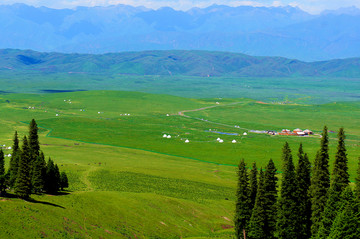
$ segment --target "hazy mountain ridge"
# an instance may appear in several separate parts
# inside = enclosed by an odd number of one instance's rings
[[[105,7],[79,7],[75,9],[52,9],[44,7],[37,8],[21,4],[13,5],[0,5],[0,20],[5,23],[0,26],[1,35],[0,42],[0,48],[30,49],[49,52],[105,53],[107,52],[180,49],[187,50],[202,50],[240,52],[245,54],[267,56],[281,56],[309,61],[339,58],[357,57],[360,50],[360,26],[356,23],[360,22],[360,10],[356,8],[340,9],[336,11],[328,11],[318,15],[311,15],[297,8],[289,7],[234,7],[215,5],[203,9],[195,8],[185,11],[177,11],[167,7],[154,10],[143,7],[135,7],[124,5],[120,5]]]
[[[347,59],[316,62],[311,63],[279,57],[255,57],[237,53],[200,51],[153,51],[131,52],[100,54],[96,55],[92,54],[73,54],[51,53],[43,53],[27,50],[28,51],[8,49],[0,50],[0,71],[14,72],[21,71],[49,73],[78,73],[101,74],[123,74],[146,75],[181,75],[209,77],[207,76],[270,77],[310,76],[354,77],[356,78],[360,77],[360,58],[351,58]]]

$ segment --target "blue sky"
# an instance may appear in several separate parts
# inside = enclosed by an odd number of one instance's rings
[[[355,6],[360,8],[360,0],[274,0],[203,0],[1,0],[1,4],[6,4],[23,3],[35,6],[45,6],[53,8],[74,8],[77,6],[105,6],[119,4],[124,4],[136,6],[144,6],[156,9],[165,6],[169,6],[181,10],[186,10],[195,7],[206,7],[213,4],[222,4],[232,6],[248,5],[253,6],[282,6],[287,5],[296,6],[311,13],[318,13],[326,9],[330,10],[345,7]]]

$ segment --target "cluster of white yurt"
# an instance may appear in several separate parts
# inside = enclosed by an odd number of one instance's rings
[[[164,134],[163,137],[163,138],[167,138],[170,139],[171,137],[171,135]]]
[[[223,143],[225,141],[223,139],[219,138],[217,138],[217,140],[219,143]]]

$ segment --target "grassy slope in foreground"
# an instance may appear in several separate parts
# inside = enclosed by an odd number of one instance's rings
[[[36,202],[26,202],[13,198],[7,198],[0,201],[0,236],[10,238],[37,238],[41,237],[58,238],[86,238],[90,237],[119,238],[162,238],[219,235],[224,238],[228,232],[223,228],[232,228],[233,202],[235,186],[233,167],[222,166],[148,152],[109,146],[80,143],[76,141],[46,137],[48,130],[40,129],[40,141],[46,156],[50,156],[59,164],[60,168],[68,173],[71,186],[68,194],[57,196],[33,196]],[[0,107],[2,113],[0,117],[0,131],[1,143],[9,145],[15,129],[23,136],[27,131],[27,125],[18,121],[28,121],[34,117],[42,120],[56,118],[55,114],[60,112],[60,117],[71,118],[75,114],[70,105],[76,105],[75,95],[89,103],[83,112],[85,118],[91,118],[93,113],[98,117],[97,113],[91,107],[109,110],[103,100],[103,96],[117,109],[121,108],[123,112],[143,114],[165,109],[171,111],[174,104],[170,102],[181,103],[182,107],[194,108],[208,104],[174,97],[121,92],[80,92],[82,93],[35,95],[2,95]],[[64,99],[72,99],[74,103],[65,103]],[[30,105],[36,109],[28,109]]]
[[[0,234],[2,238],[101,238],[174,238],[193,236],[208,236],[212,234],[222,234],[223,229],[232,226],[231,218],[233,214],[234,172],[232,168],[206,164],[189,160],[133,150],[85,144],[75,145],[72,141],[47,138],[42,133],[41,142],[47,145],[42,147],[46,155],[50,156],[60,165],[60,169],[68,173],[71,185],[69,194],[57,196],[33,196],[36,202],[26,202],[13,198],[0,200],[1,214]],[[180,197],[173,194],[172,188],[166,188],[162,185],[158,185],[154,178],[177,182],[172,186],[185,193]],[[129,185],[137,185],[135,180],[139,174],[150,191],[137,192],[135,187],[125,187]],[[201,185],[203,190],[189,191],[189,182]],[[113,181],[113,176],[120,177],[122,181]],[[121,177],[122,175],[133,175],[130,177]]]

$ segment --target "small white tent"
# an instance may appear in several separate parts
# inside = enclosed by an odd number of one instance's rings
[[[168,135],[167,138],[171,138],[171,135]]]
[[[223,143],[224,142],[221,138],[219,141],[219,143]]]
[[[237,142],[234,138],[234,140],[232,140],[232,143],[236,143]]]
[[[185,143],[189,143],[189,140],[187,139],[186,138]]]
[[[168,135],[164,134],[163,137],[166,138],[167,136]]]

